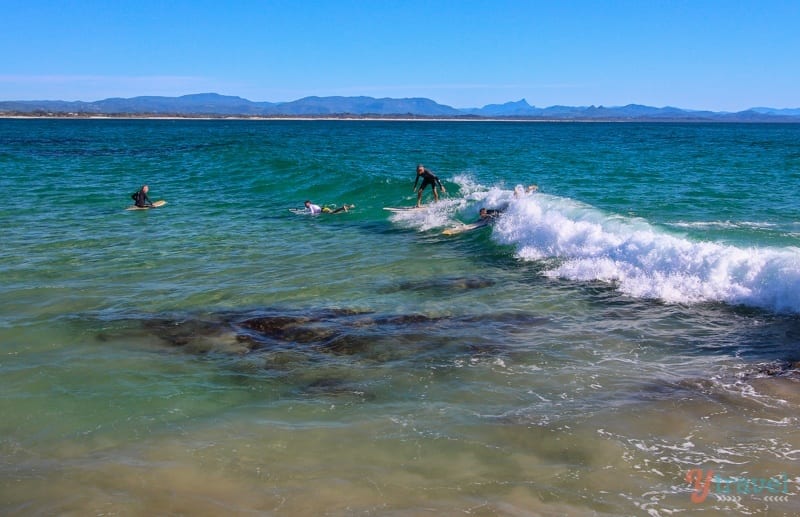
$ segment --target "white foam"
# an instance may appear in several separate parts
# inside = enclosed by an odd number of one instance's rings
[[[750,221],[741,221],[735,222],[734,221],[703,221],[685,222],[681,221],[672,223],[669,225],[680,228],[713,229],[753,229],[757,230],[768,229],[772,229],[778,227],[775,223]]]
[[[494,235],[499,242],[516,246],[518,257],[527,260],[561,258],[560,264],[547,272],[549,276],[584,281],[597,280],[615,283],[621,291],[632,296],[661,299],[667,302],[686,303],[714,301],[755,306],[784,312],[800,312],[800,248],[792,247],[778,248],[755,247],[743,248],[712,242],[696,242],[655,227],[643,220],[610,215],[572,200],[540,194],[512,200],[504,215],[496,224]]]
[[[426,191],[427,202],[422,209],[396,213],[391,216],[391,220],[396,223],[423,231],[449,226],[459,222],[477,220],[479,207],[484,206],[491,209],[505,208],[514,197],[512,191],[494,187],[488,189],[473,180],[469,175],[458,175],[452,180],[459,184],[460,197],[451,197],[447,194],[440,194],[440,201],[434,203],[430,198],[431,194]]]
[[[452,222],[452,214],[467,203],[464,199],[459,199],[451,198],[449,199],[441,199],[439,202],[427,204],[417,210],[411,210],[392,214],[389,220],[407,227],[412,227],[424,231],[444,226]]]
[[[451,205],[450,209],[460,207],[462,219],[480,206],[505,207],[504,215],[495,223],[492,235],[497,242],[514,246],[519,259],[534,261],[547,259],[554,263],[545,275],[580,281],[600,281],[612,283],[629,296],[658,299],[671,303],[720,302],[746,305],[781,312],[800,313],[800,247],[740,247],[714,242],[695,241],[654,226],[642,219],[610,214],[570,199],[539,193],[515,197],[514,191],[495,188],[480,190],[479,186],[464,179],[470,186],[464,199],[465,205]]]

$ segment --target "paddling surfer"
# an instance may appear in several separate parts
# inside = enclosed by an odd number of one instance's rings
[[[429,185],[431,186],[435,202],[439,200],[437,186],[441,189],[444,194],[446,191],[439,178],[421,164],[417,164],[416,175],[413,191],[417,189],[417,207],[421,207],[421,200],[424,189]],[[422,182],[418,191],[417,188],[417,184],[419,180],[422,176]]]
[[[341,207],[333,209],[328,207],[320,207],[319,205],[313,204],[310,200],[306,200],[304,203],[307,211],[312,214],[329,213],[333,214],[338,213],[343,211],[347,212],[349,209],[354,207],[356,205],[342,205]]]
[[[140,208],[151,207],[154,205],[150,200],[147,194],[149,190],[148,185],[144,184],[138,191],[131,195],[132,199],[134,200],[135,206]]]

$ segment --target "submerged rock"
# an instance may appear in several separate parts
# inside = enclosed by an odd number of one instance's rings
[[[257,340],[265,338],[269,340],[288,341],[307,344],[322,341],[330,338],[336,332],[327,326],[319,324],[319,320],[302,317],[271,316],[248,319],[238,324],[239,327],[253,331],[250,335]]]
[[[742,373],[745,378],[761,377],[785,377],[800,380],[800,362],[794,361],[777,361],[775,362],[755,364],[753,369]]]
[[[405,281],[389,286],[383,288],[380,292],[389,293],[399,291],[442,292],[443,294],[450,293],[454,291],[460,291],[486,288],[495,285],[495,281],[491,279],[480,277],[438,277],[434,278],[409,281]]]
[[[105,341],[139,335],[154,338],[158,342],[194,354],[203,354],[211,352],[216,352],[226,354],[245,354],[258,347],[258,343],[238,332],[223,320],[203,318],[182,318],[170,319],[161,317],[132,320],[129,324],[136,325],[137,329],[133,331],[123,332],[121,328],[114,331],[103,331],[98,334],[98,340]]]
[[[136,319],[134,333],[192,354],[259,355],[263,358],[251,364],[261,364],[264,369],[287,371],[295,367],[302,368],[305,362],[325,361],[336,356],[358,356],[369,361],[414,360],[426,356],[425,361],[435,361],[436,354],[462,354],[466,356],[502,354],[505,348],[502,340],[498,341],[496,335],[507,335],[516,325],[529,326],[542,324],[543,318],[524,313],[433,316],[419,313],[397,314],[380,314],[369,311],[329,308],[304,310],[271,308],[259,311],[237,312],[227,311],[195,317],[184,315],[175,318],[159,317]],[[446,357],[442,364],[451,362]]]

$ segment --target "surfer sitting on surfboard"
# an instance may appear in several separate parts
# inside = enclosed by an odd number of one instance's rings
[[[338,213],[343,211],[347,211],[356,205],[343,205],[338,208],[320,207],[319,205],[313,204],[310,200],[306,200],[304,203],[306,210],[312,214],[329,213]]]
[[[148,185],[143,185],[140,190],[136,192],[131,196],[135,203],[135,206],[141,208],[154,206],[150,200],[147,194],[149,190]]]
[[[412,190],[416,190],[417,184],[421,176],[423,179],[421,185],[417,193],[417,207],[421,207],[421,200],[422,194],[425,188],[430,185],[433,191],[434,201],[438,201],[438,197],[437,184],[444,194],[446,191],[439,178],[421,164],[417,164],[416,175],[414,186]]]

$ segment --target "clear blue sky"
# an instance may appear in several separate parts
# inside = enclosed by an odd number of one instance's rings
[[[426,97],[459,109],[525,99],[534,106],[618,106],[631,103],[733,112],[752,107],[800,108],[800,0],[548,0],[329,0],[0,0],[0,100],[93,100],[144,95],[174,96],[205,92],[240,96],[256,101],[289,101],[308,96]]]

